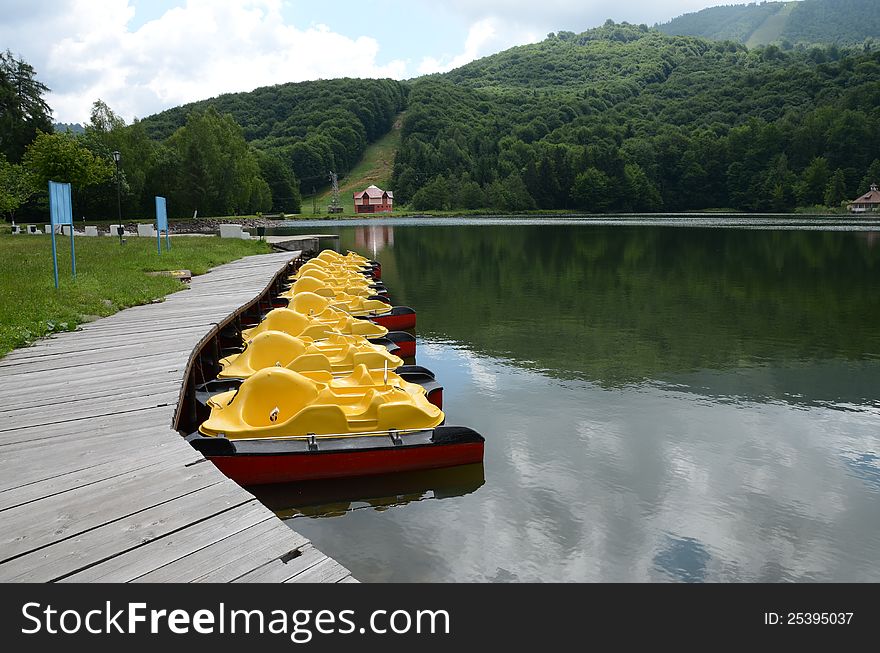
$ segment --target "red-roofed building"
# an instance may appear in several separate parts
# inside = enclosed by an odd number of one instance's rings
[[[873,212],[880,210],[880,192],[876,183],[870,185],[870,191],[852,202],[848,207],[850,211],[854,213]]]
[[[354,205],[356,213],[389,213],[392,211],[393,199],[393,191],[384,191],[373,184],[363,191],[354,194]]]

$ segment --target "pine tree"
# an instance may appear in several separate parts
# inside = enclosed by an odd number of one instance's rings
[[[811,206],[821,204],[831,176],[830,170],[827,161],[824,157],[815,157],[808,167],[803,172],[801,181],[797,186],[797,193],[798,201],[801,206]]]
[[[5,53],[0,53],[0,153],[4,154],[11,163],[20,162],[26,148],[36,137],[38,131],[52,132],[51,111],[43,97],[50,89],[36,79],[36,74],[32,66],[21,60],[17,60],[8,49]]]
[[[824,199],[827,206],[832,207],[838,207],[843,201],[847,199],[847,193],[845,177],[843,170],[838,168],[833,175],[826,188]]]
[[[866,174],[860,183],[857,193],[857,196],[861,196],[868,192],[873,184],[880,185],[880,159],[875,159],[868,169]]]

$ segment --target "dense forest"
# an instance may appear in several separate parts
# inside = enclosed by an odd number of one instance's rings
[[[303,192],[326,185],[331,170],[341,175],[350,170],[360,159],[368,145],[389,131],[396,116],[405,106],[407,89],[403,83],[388,79],[375,80],[338,79],[295,83],[259,88],[251,92],[222,95],[216,98],[174,108],[142,120],[147,133],[157,141],[167,138],[185,123],[188,115],[212,108],[221,114],[230,115],[241,127],[244,138],[258,151],[277,158],[289,166],[301,184]]]
[[[414,80],[393,181],[395,196],[419,209],[494,207],[501,210],[548,209],[580,209],[590,211],[675,211],[708,208],[731,208],[750,211],[790,211],[796,206],[838,205],[864,191],[880,172],[880,52],[830,46],[785,52],[774,45],[750,50],[740,44],[666,35],[647,27],[610,23],[579,35],[568,32],[553,33],[541,43],[513,48],[444,74]]]
[[[880,14],[876,0],[799,0],[784,2],[767,2],[718,6],[683,15],[656,27],[665,34],[697,36],[714,40],[733,40],[748,45],[787,44],[819,44],[860,45],[867,41],[875,43],[880,35]]]

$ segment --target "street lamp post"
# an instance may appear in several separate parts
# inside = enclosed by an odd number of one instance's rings
[[[120,178],[120,169],[121,153],[118,151],[113,151],[112,154],[116,167],[117,197],[118,219],[118,224],[122,227],[121,212],[121,201]],[[121,233],[120,235],[120,241],[121,239]]]

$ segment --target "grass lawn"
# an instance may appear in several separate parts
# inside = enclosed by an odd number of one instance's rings
[[[54,287],[50,236],[11,235],[6,227],[0,238],[0,356],[53,332],[72,330],[79,324],[99,316],[107,316],[127,307],[147,303],[184,288],[185,284],[171,277],[147,275],[149,271],[188,269],[193,275],[205,273],[210,268],[248,255],[266,253],[272,250],[265,242],[222,239],[218,237],[175,237],[171,239],[172,250],[158,255],[154,238],[129,238],[123,247],[116,238],[104,237],[93,238],[77,237],[75,241],[77,279],[71,279],[70,237],[57,237],[60,289]]]

